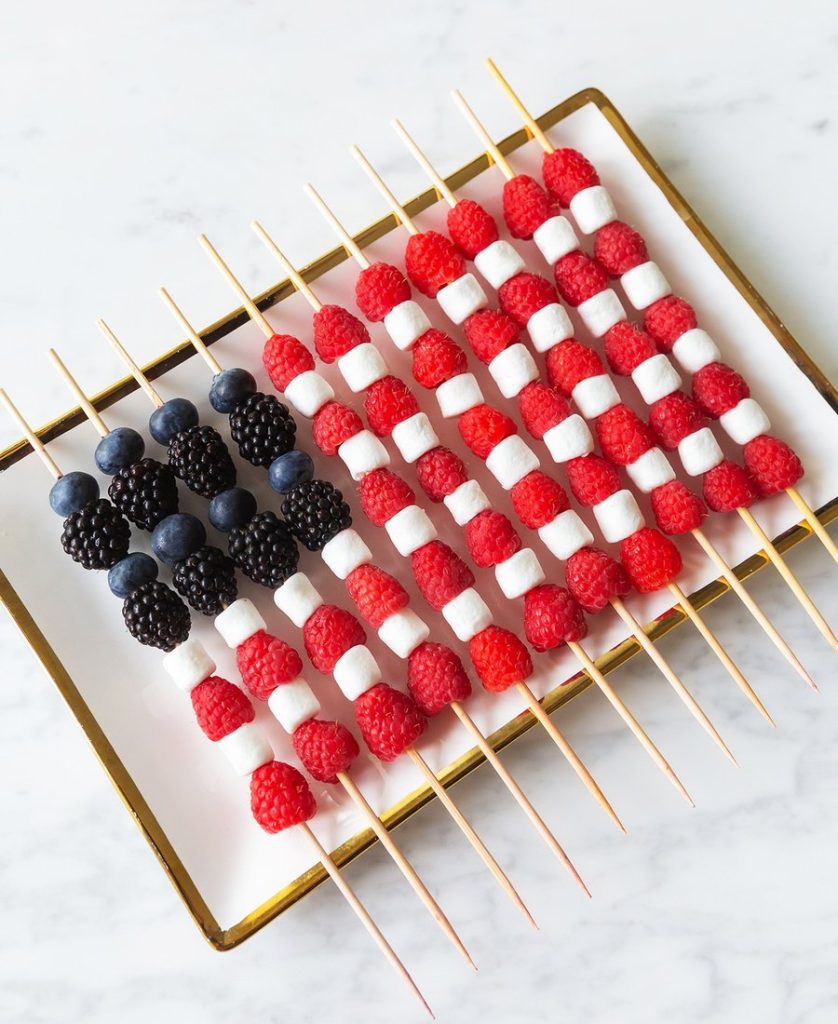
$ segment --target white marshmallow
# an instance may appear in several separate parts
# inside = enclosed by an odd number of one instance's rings
[[[623,489],[616,492],[593,507],[593,512],[603,536],[608,543],[617,543],[641,529],[644,525],[644,518],[632,493],[627,490]]]
[[[507,281],[526,269],[524,260],[513,246],[505,240],[497,240],[478,253],[473,260],[478,271],[494,289],[498,289]]]
[[[571,223],[563,216],[553,216],[546,221],[533,233],[533,240],[541,252],[548,264],[553,265],[564,256],[579,248],[579,243]]]
[[[376,469],[388,466],[390,462],[389,454],[380,440],[367,429],[363,429],[344,442],[338,449],[338,454],[348,469],[353,479],[357,481]]]
[[[661,353],[650,357],[636,367],[631,376],[634,383],[638,389],[645,404],[650,405],[677,390],[681,387],[682,380],[667,356]]]
[[[488,369],[493,379],[504,397],[509,398],[517,396],[527,384],[538,379],[540,375],[537,367],[528,349],[522,343],[515,343],[505,349],[492,359],[488,365]]]
[[[616,219],[617,215],[614,204],[607,190],[601,185],[595,185],[582,190],[576,194],[570,202],[569,207],[579,229],[584,234],[591,234]]]
[[[233,649],[237,647],[251,636],[260,631],[266,629],[266,623],[254,604],[248,599],[240,597],[214,618],[214,625],[228,646]]]
[[[385,528],[393,544],[402,556],[408,556],[418,549],[436,538],[437,532],[432,522],[422,508],[414,504],[407,506],[398,512],[386,522]]]
[[[473,587],[468,587],[445,605],[441,612],[459,640],[466,642],[493,622],[490,610],[481,597]]]
[[[174,682],[179,689],[188,694],[200,683],[213,674],[216,668],[216,664],[199,641],[193,638],[189,638],[173,650],[165,655],[162,660],[163,668]]]
[[[297,375],[285,388],[284,396],[297,412],[308,418],[312,417],[328,402],[334,398],[334,392],[331,386],[320,374],[313,370],[308,370]]]
[[[298,628],[302,628],[314,612],[324,603],[322,597],[306,575],[298,571],[274,591],[274,601],[277,606]]]
[[[719,423],[731,439],[738,444],[743,445],[760,435],[767,433],[770,429],[770,420],[760,405],[754,399],[746,398],[719,417]]]
[[[539,468],[540,464],[538,457],[519,435],[512,435],[503,439],[491,450],[485,462],[487,468],[505,490],[509,490],[529,473]]]
[[[695,476],[703,474],[723,461],[723,454],[710,428],[704,427],[687,436],[678,444],[678,451],[684,470],[688,475]]]
[[[455,281],[439,290],[436,296],[438,303],[449,318],[457,325],[461,324],[471,315],[488,304],[487,296],[473,274],[467,273]]]
[[[439,440],[425,412],[419,412],[397,424],[392,431],[392,438],[405,461],[410,464],[418,460],[421,456],[439,445]]]
[[[445,504],[457,525],[464,526],[480,513],[490,508],[490,503],[479,483],[475,479],[470,479],[461,484],[450,494],[442,498]]]
[[[353,702],[362,694],[381,681],[382,677],[380,669],[369,648],[364,645],[356,645],[348,650],[339,658],[334,667],[333,672],[334,679],[345,697]]]
[[[577,311],[589,332],[596,338],[600,338],[614,325],[626,319],[626,313],[615,291],[610,288],[606,288],[583,302],[577,307]]]
[[[546,577],[536,555],[531,548],[523,548],[504,561],[495,566],[495,573],[498,584],[505,596],[509,599],[516,599],[522,596],[532,589],[545,581]]]
[[[562,463],[578,457],[592,453],[594,449],[593,437],[587,424],[579,414],[574,413],[556,425],[547,430],[543,436],[543,440],[555,462]]]
[[[715,343],[707,332],[699,328],[694,328],[687,331],[678,338],[673,345],[672,352],[678,362],[685,371],[692,374],[709,364],[720,360],[721,354]]]
[[[529,318],[526,326],[535,350],[542,353],[548,351],[562,341],[573,336],[574,331],[572,323],[564,307],[558,303],[552,303],[541,308]]]
[[[370,342],[356,346],[337,360],[337,365],[345,381],[353,393],[361,392],[367,389],[370,385],[388,374],[388,369],[386,363],[377,348]]]
[[[672,292],[671,287],[657,264],[652,261],[648,261],[631,269],[621,276],[621,283],[629,301],[635,309],[642,310]]]
[[[461,373],[440,384],[436,390],[436,397],[441,413],[444,418],[458,417],[471,408],[483,402],[483,396],[479,384],[472,373]]]
[[[372,561],[372,553],[358,533],[353,528],[343,530],[328,541],[322,549],[321,554],[323,560],[335,575],[341,580],[345,580],[350,573],[359,566]]]
[[[613,382],[609,375],[601,374],[579,382],[571,393],[571,397],[584,419],[595,419],[621,402]]]
[[[322,707],[304,677],[300,676],[290,682],[277,686],[271,693],[268,699],[268,705],[271,712],[286,732],[292,734],[298,726],[319,714]]]
[[[231,733],[217,741],[217,745],[229,761],[235,773],[241,776],[250,775],[259,767],[273,760],[274,753],[270,744],[260,728],[254,722],[244,724]]]
[[[410,608],[403,608],[387,618],[378,631],[378,635],[381,641],[400,658],[407,658],[413,650],[426,640],[430,634],[430,627]]]
[[[552,554],[560,560],[565,561],[577,551],[594,543],[594,539],[592,533],[574,510],[569,509],[556,516],[554,520],[538,529],[539,537]]]
[[[657,488],[675,479],[675,474],[669,461],[663,452],[658,447],[653,447],[645,452],[626,468],[629,477],[641,493],[650,493]]]
[[[386,330],[394,344],[401,350],[408,351],[422,335],[431,328],[431,323],[422,308],[412,300],[406,300],[393,308],[385,317],[383,323]]]

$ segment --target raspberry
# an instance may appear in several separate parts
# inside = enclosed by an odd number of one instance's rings
[[[472,452],[480,458],[485,460],[495,446],[503,439],[517,433],[517,427],[511,419],[499,411],[485,404],[479,404],[463,413],[458,422],[458,427],[463,440]]]
[[[413,745],[426,728],[426,719],[410,697],[394,689],[385,683],[378,683],[355,700],[356,720],[369,750],[379,759],[385,762],[393,761],[402,753]]]
[[[558,301],[556,290],[546,278],[532,273],[523,272],[514,276],[502,284],[498,290],[498,300],[504,312],[522,326],[526,326],[533,314],[545,307]]]
[[[349,730],[339,722],[316,719],[311,719],[297,727],[293,734],[293,744],[295,752],[311,776],[322,783],[333,784],[338,782],[337,774],[347,772],[360,751],[356,740]]]
[[[300,374],[314,369],[315,361],[308,348],[293,336],[274,334],[266,342],[263,349],[263,363],[274,388],[283,393],[290,382]]]
[[[569,509],[569,502],[565,491],[557,481],[538,470],[534,470],[512,487],[511,496],[515,511],[524,526],[531,529],[537,529],[551,522],[561,513]]]
[[[498,229],[493,217],[478,203],[470,199],[460,199],[453,208],[449,209],[447,216],[447,226],[449,234],[466,258],[473,260],[476,255],[498,239]]]
[[[490,625],[469,640],[469,653],[475,668],[485,688],[491,692],[502,692],[517,683],[525,681],[532,673],[533,669],[531,657],[522,641],[510,631],[495,625]]]
[[[360,482],[358,487],[362,510],[367,518],[376,526],[383,526],[398,512],[409,505],[415,504],[415,494],[403,479],[388,469],[380,468],[366,475]]]
[[[285,642],[269,634],[264,630],[259,630],[236,648],[237,666],[243,682],[252,695],[266,701],[276,687],[290,682],[301,674],[303,666],[299,654]]]
[[[595,428],[602,453],[605,457],[621,466],[626,466],[631,464],[647,451],[655,446],[654,434],[632,409],[621,403],[604,412],[596,421]]]
[[[425,494],[434,502],[439,502],[468,480],[468,473],[460,457],[446,447],[438,446],[420,457],[415,464],[416,475]]]
[[[463,276],[467,272],[463,258],[451,241],[437,231],[428,231],[410,236],[405,251],[405,265],[410,280],[424,295],[433,298],[440,289]]]
[[[524,423],[529,433],[540,440],[549,429],[566,419],[570,414],[570,409],[565,398],[554,389],[538,381],[531,381],[518,395],[519,407]]]
[[[251,777],[251,810],[256,821],[267,833],[276,833],[311,819],[316,813],[317,807],[315,799],[305,779],[297,769],[283,762],[272,761],[255,769]]]
[[[753,476],[762,495],[767,496],[780,492],[794,485],[803,475],[804,470],[800,460],[790,447],[780,440],[770,435],[759,435],[743,447],[743,454],[745,465]]]
[[[363,619],[377,631],[390,616],[408,605],[409,597],[401,583],[378,566],[366,563],[356,568],[347,577],[345,581],[348,593]]]
[[[756,484],[745,469],[732,462],[725,460],[709,470],[703,477],[703,494],[708,506],[714,511],[725,512],[742,507],[748,507],[760,497]]]
[[[612,371],[619,375],[630,375],[637,367],[658,353],[653,340],[638,327],[624,320],[616,324],[606,332],[603,340],[606,358]]]
[[[604,270],[589,256],[578,250],[561,258],[554,266],[556,285],[563,299],[571,305],[575,307],[608,287],[608,279]]]
[[[316,351],[324,363],[331,363],[359,345],[370,341],[369,333],[363,323],[348,310],[343,307],[329,304],[322,306],[313,316],[313,334]]]
[[[514,238],[529,239],[541,225],[553,215],[553,204],[549,196],[542,186],[530,176],[520,174],[505,182],[503,190],[503,215],[509,230]]]
[[[339,658],[351,648],[365,643],[366,633],[357,618],[346,610],[333,605],[322,604],[316,609],[304,624],[303,637],[306,650],[313,665],[320,671],[327,674],[332,672]]]
[[[312,433],[314,442],[323,453],[333,457],[343,443],[363,429],[362,421],[354,410],[337,401],[328,401],[315,415],[312,422]]]
[[[620,543],[620,554],[621,560],[632,581],[636,590],[641,593],[650,593],[658,590],[674,580],[680,572],[682,567],[681,557],[675,545],[658,531],[650,528],[642,528]]]
[[[413,347],[413,376],[420,385],[427,388],[435,388],[451,378],[467,371],[468,367],[466,354],[461,347],[442,331],[432,328],[422,334]]]
[[[616,277],[648,261],[648,254],[644,239],[638,232],[625,223],[618,221],[612,221],[597,232],[594,248],[594,257],[609,275]]]
[[[704,411],[710,416],[716,418],[736,406],[741,400],[750,396],[749,387],[742,376],[726,364],[718,363],[710,363],[698,370],[692,378],[693,396]]]
[[[681,535],[699,527],[706,513],[706,508],[699,497],[680,481],[673,480],[655,489],[650,496],[652,508],[658,528],[667,535]]]
[[[616,469],[598,455],[588,455],[569,460],[565,466],[571,490],[576,500],[586,507],[593,507],[620,489],[620,479]]]
[[[510,316],[498,309],[479,310],[466,319],[462,326],[465,337],[474,354],[481,362],[488,364],[501,352],[514,343],[520,335],[520,328]]]
[[[412,571],[416,582],[427,602],[436,610],[440,610],[463,591],[474,584],[474,575],[464,561],[447,545],[437,539],[424,545],[412,553],[411,558]]]
[[[580,190],[600,184],[600,179],[593,165],[578,151],[568,148],[555,150],[543,156],[542,171],[546,186],[550,192],[563,206],[567,207],[572,199]]]
[[[653,403],[649,411],[649,419],[650,425],[658,441],[663,447],[672,450],[686,437],[707,425],[707,421],[699,406],[691,397],[680,391],[676,391]]]
[[[394,307],[411,298],[411,287],[404,275],[397,267],[381,262],[377,262],[362,270],[357,277],[355,288],[355,296],[358,307],[366,318],[372,322],[381,322]]]
[[[536,650],[541,652],[553,649],[565,642],[580,641],[587,633],[587,627],[581,608],[567,590],[554,584],[542,584],[529,591],[524,597],[524,622],[527,639]]]
[[[670,294],[649,306],[644,315],[644,325],[645,329],[661,350],[668,353],[679,337],[687,331],[697,327],[697,319],[693,308],[683,299]]]
[[[459,657],[449,647],[433,642],[424,642],[415,649],[408,658],[408,689],[416,704],[423,714],[429,717],[434,716],[454,701],[460,702],[465,700],[471,695],[471,683]]]
[[[506,515],[492,510],[485,510],[469,521],[465,528],[466,540],[474,562],[479,567],[484,568],[493,566],[505,561],[522,548],[522,543],[519,535]]]
[[[572,338],[562,341],[547,352],[546,365],[549,381],[562,395],[569,397],[578,383],[588,378],[604,374],[605,370],[600,357],[590,348]]]
[[[625,596],[632,588],[628,575],[622,565],[603,551],[588,547],[575,552],[567,561],[565,569],[568,589],[580,606],[588,613],[596,613],[603,609],[612,598]]]
[[[374,382],[367,390],[364,403],[367,419],[370,427],[377,436],[382,437],[389,436],[396,425],[419,412],[419,406],[414,396],[406,384],[396,376],[386,376]]]
[[[219,677],[212,676],[199,683],[191,692],[191,699],[199,726],[210,740],[217,741],[234,732],[241,726],[254,720],[255,713],[251,702],[241,689],[233,684]]]

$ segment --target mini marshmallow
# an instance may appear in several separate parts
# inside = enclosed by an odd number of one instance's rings
[[[569,509],[559,514],[549,523],[537,530],[538,534],[542,541],[552,554],[560,560],[565,561],[577,551],[594,543],[594,539],[592,533],[574,510]]]
[[[586,234],[592,234],[607,224],[615,220],[617,216],[614,204],[606,188],[601,185],[595,185],[582,190],[575,195],[569,204],[570,210],[581,233]]]
[[[485,460],[486,466],[504,489],[509,490],[529,473],[539,468],[540,464],[538,457],[518,434],[506,437],[493,448]]]
[[[403,608],[387,618],[378,631],[378,635],[381,641],[400,658],[407,658],[414,649],[427,640],[430,634],[430,627],[410,608]]]
[[[570,394],[572,399],[585,419],[595,419],[621,402],[613,382],[609,375],[601,374],[579,382]]]
[[[243,724],[233,732],[217,741],[217,745],[229,761],[235,773],[241,776],[250,775],[259,767],[273,760],[274,753],[269,742],[261,730],[254,722]]]
[[[268,699],[268,705],[271,712],[286,732],[291,734],[302,724],[318,715],[321,709],[319,702],[308,683],[303,677],[299,676],[291,682],[279,685],[271,693]]]
[[[635,309],[641,311],[672,292],[671,287],[657,264],[652,261],[648,261],[631,269],[621,276],[621,283],[629,301]]]
[[[743,445],[760,435],[766,433],[770,430],[770,420],[760,405],[754,400],[750,398],[744,398],[735,407],[720,415],[719,420],[722,427],[731,439],[738,444]]]
[[[553,265],[564,256],[579,248],[579,243],[571,223],[563,216],[554,216],[545,221],[533,234],[533,240],[548,264]]]
[[[479,384],[472,373],[463,373],[455,376],[439,385],[436,390],[436,397],[441,413],[444,418],[458,417],[471,408],[483,402],[483,396]]]
[[[386,522],[385,528],[393,544],[402,556],[409,556],[416,550],[433,540],[437,537],[437,532],[433,524],[423,509],[414,504],[407,506],[399,511]]]
[[[370,385],[388,374],[388,369],[386,363],[376,347],[370,342],[356,346],[337,360],[337,365],[345,381],[353,393],[361,392],[367,389]]]
[[[326,543],[321,552],[322,559],[336,576],[344,581],[350,573],[359,566],[372,561],[372,553],[360,536],[354,529],[349,528],[341,531]]]
[[[647,450],[632,463],[626,466],[627,473],[634,484],[642,493],[647,494],[676,478],[675,474],[669,461],[663,452],[656,446]]]
[[[316,371],[310,370],[299,374],[285,387],[284,398],[302,415],[308,418],[312,417],[328,402],[334,398],[334,392],[330,384]]]
[[[461,324],[471,315],[488,304],[487,296],[473,274],[466,273],[455,281],[439,290],[436,296],[437,301],[447,316],[457,325]]]
[[[616,492],[593,507],[593,512],[603,536],[608,543],[618,543],[644,527],[644,518],[632,493],[623,489]]]
[[[543,307],[530,317],[526,326],[535,350],[542,353],[548,351],[562,341],[573,336],[574,331],[572,323],[564,307],[558,303],[552,303]]]
[[[574,413],[544,433],[543,440],[555,462],[562,463],[578,457],[592,453],[594,449],[594,444],[590,429],[584,419],[578,414]]]
[[[638,389],[645,404],[650,405],[677,390],[681,387],[682,380],[666,354],[659,353],[647,359],[636,367],[631,374],[631,378]]]
[[[380,440],[367,429],[363,429],[343,443],[338,449],[338,454],[347,467],[354,481],[358,481],[374,470],[388,466],[390,462],[389,454]]]
[[[626,319],[626,313],[614,289],[606,288],[583,302],[577,307],[577,311],[589,332],[596,338],[602,337],[614,325]]]
[[[432,327],[427,316],[420,306],[413,300],[406,300],[393,308],[384,318],[384,327],[394,344],[401,350],[406,351],[412,348],[417,339]]]
[[[493,622],[490,610],[481,597],[473,587],[468,587],[445,605],[441,612],[459,640],[466,642]]]
[[[504,397],[509,398],[517,396],[527,384],[538,379],[540,375],[532,356],[526,346],[520,343],[516,343],[501,351],[488,365],[488,369],[493,379]]]
[[[508,242],[504,240],[497,240],[478,253],[473,260],[478,271],[494,289],[498,289],[507,281],[526,269],[525,262],[515,248]]]
[[[694,328],[687,331],[678,338],[673,345],[672,352],[678,362],[685,371],[692,374],[709,364],[720,360],[721,354],[715,343],[707,332],[699,328]]]
[[[188,694],[201,682],[213,674],[216,668],[216,664],[199,641],[193,638],[189,638],[173,650],[165,655],[162,660],[163,668],[174,682],[179,689]]]
[[[470,479],[461,484],[450,494],[442,498],[457,526],[464,526],[480,513],[490,508],[490,503],[479,483],[475,479]]]
[[[286,580],[274,593],[274,601],[277,606],[298,628],[302,628],[317,608],[324,603],[322,597],[306,575],[301,572],[297,572]]]
[[[361,695],[382,680],[381,671],[373,655],[365,645],[356,645],[351,648],[340,657],[334,666],[333,675],[336,682],[345,697],[353,702]]]
[[[684,469],[687,474],[693,476],[702,475],[723,461],[723,454],[710,428],[704,427],[685,437],[678,445],[678,452]]]
[[[522,596],[532,589],[545,581],[546,577],[535,553],[529,548],[523,548],[495,567],[495,573],[498,584],[506,597],[510,599],[516,599]]]
[[[266,623],[254,604],[248,599],[240,597],[215,617],[214,625],[228,646],[233,650],[254,634],[266,628]]]
[[[393,429],[391,436],[404,460],[409,464],[413,463],[426,453],[439,445],[439,440],[425,412],[419,412],[397,424]]]

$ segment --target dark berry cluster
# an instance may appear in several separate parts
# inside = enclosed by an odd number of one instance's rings
[[[220,434],[210,425],[195,425],[174,434],[168,445],[168,461],[175,474],[184,481],[189,489],[205,498],[211,498],[235,484],[236,470],[229,452]]]
[[[275,589],[296,572],[299,556],[297,545],[288,526],[271,511],[267,510],[256,514],[247,522],[231,530],[228,536],[228,552],[235,563],[252,581]]]
[[[130,528],[123,514],[106,498],[100,498],[86,504],[77,511],[72,512],[65,520],[61,537],[61,542],[65,552],[86,569],[109,569],[127,554],[130,540]]]
[[[177,594],[159,580],[151,580],[138,587],[125,599],[122,610],[125,623],[130,633],[142,644],[170,651],[188,638],[191,621],[188,608]]]
[[[172,578],[174,587],[193,609],[205,615],[217,615],[237,598],[237,587],[234,562],[217,547],[205,545],[174,565]]]
[[[296,424],[287,407],[274,396],[256,392],[238,403],[229,415],[231,435],[238,446],[241,456],[253,465],[268,466],[278,457],[292,450],[295,442]]]
[[[349,506],[343,499],[341,492],[330,483],[323,480],[303,481],[289,491],[281,507],[282,514],[293,533],[309,551],[319,551],[335,535],[350,526],[352,521]]]
[[[109,496],[114,505],[132,522],[142,529],[151,530],[165,517],[176,512],[178,508],[178,497],[176,479],[171,467],[151,458],[144,458],[116,471],[108,490]]]

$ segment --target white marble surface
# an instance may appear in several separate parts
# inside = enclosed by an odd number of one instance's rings
[[[380,208],[342,153],[348,141],[361,141],[402,192],[422,181],[385,127],[395,113],[433,145],[439,164],[452,167],[475,149],[445,94],[458,83],[499,134],[515,123],[479,64],[492,51],[539,111],[583,85],[599,85],[614,100],[702,216],[820,364],[834,375],[835,176],[838,45],[832,4],[705,5],[690,19],[673,4],[600,5],[580,13],[521,3],[513,25],[500,4],[399,4],[397,17],[370,36],[371,3],[288,11],[270,4],[145,4],[131,9],[83,0],[75,5],[33,4],[6,15],[0,46],[3,93],[0,226],[4,249],[0,374],[36,421],[67,405],[40,353],[56,342],[92,388],[116,374],[90,323],[95,315],[109,315],[146,357],[176,336],[150,290],[163,280],[207,321],[229,302],[192,240],[199,227],[211,230],[250,281],[266,283],[275,275],[245,225],[254,214],[281,225],[285,246],[297,260],[313,256],[331,240],[307,209],[290,218],[281,194],[311,177],[361,225]],[[835,886],[838,707],[834,673],[823,643],[775,578],[765,573],[752,584],[755,595],[816,672],[824,692],[815,698],[770,655],[737,605],[727,599],[707,615],[776,712],[781,729],[772,737],[728,683],[712,670],[695,686],[735,745],[744,771],[729,768],[639,663],[621,670],[620,684],[640,718],[671,748],[700,806],[682,809],[594,694],[583,697],[562,719],[569,736],[591,757],[631,827],[626,840],[612,834],[567,778],[546,738],[533,732],[504,755],[581,866],[596,898],[586,905],[535,841],[485,769],[456,791],[529,900],[543,928],[531,935],[466,853],[436,807],[399,831],[400,840],[470,944],[482,970],[472,978],[449,953],[377,850],[347,872],[445,1021],[700,1021],[826,1024],[838,1009],[838,893]],[[421,1019],[327,886],[234,953],[221,957],[204,946],[59,700],[8,622],[0,625],[0,907],[0,1020],[19,1022],[212,1022],[232,1019],[353,1022]],[[792,566],[835,622],[835,575],[811,541],[791,556]],[[665,642],[666,652],[685,670],[700,660],[699,642],[683,632]],[[0,443],[14,435],[2,421]]]

